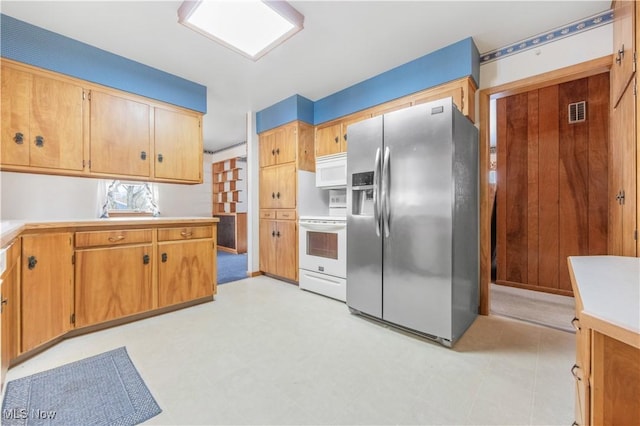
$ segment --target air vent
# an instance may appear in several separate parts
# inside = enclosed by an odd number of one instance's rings
[[[580,122],[584,122],[586,119],[586,101],[582,101],[575,103],[569,104],[568,109],[569,123],[571,124]]]

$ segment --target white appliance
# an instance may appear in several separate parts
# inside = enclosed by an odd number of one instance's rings
[[[316,160],[316,186],[320,188],[346,188],[347,164],[347,153],[340,153],[337,154],[319,157]]]
[[[299,222],[299,288],[330,297],[342,301],[346,301],[346,218],[334,216],[301,216]]]

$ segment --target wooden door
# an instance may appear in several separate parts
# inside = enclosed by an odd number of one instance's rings
[[[37,167],[83,171],[84,150],[83,145],[83,91],[82,87],[62,81],[34,75],[32,79],[30,125],[30,166]]]
[[[197,115],[167,110],[160,108],[155,108],[155,137],[154,141],[155,153],[155,178],[200,182],[202,178],[202,135],[200,125],[200,119]]]
[[[606,254],[608,233],[607,219],[608,139],[609,83],[607,73],[504,98],[497,100],[498,189],[497,194],[497,283],[564,294],[571,295],[570,279],[566,260],[567,256]],[[586,101],[586,111],[583,119],[569,124],[569,104]]]
[[[316,155],[317,157],[334,154],[341,152],[342,146],[342,136],[341,134],[342,130],[341,122],[333,125],[319,128],[316,131],[315,141],[316,145]]]
[[[635,1],[623,1],[615,0],[613,4],[614,25],[613,26],[614,50],[613,54],[614,60],[611,70],[611,90],[613,97],[613,106],[616,106],[633,75],[635,70],[635,61],[634,57],[635,51]]]
[[[276,164],[275,150],[276,142],[275,143],[276,135],[276,130],[271,130],[260,135],[259,140],[259,166],[264,167]]]
[[[7,268],[2,275],[2,281],[1,294],[2,304],[0,305],[1,329],[1,344],[0,387],[4,380],[5,374],[11,361],[16,358],[19,352],[19,301],[21,252],[20,239],[17,239],[7,251]]]
[[[297,281],[298,275],[298,242],[297,225],[295,221],[278,221],[276,233],[277,255],[277,275],[287,279]]]
[[[296,167],[295,164],[286,164],[277,167],[277,179],[275,187],[276,189],[276,204],[277,208],[296,208],[296,197],[297,189],[296,185],[297,179]]]
[[[124,175],[149,177],[151,160],[150,109],[149,105],[93,90],[91,94],[90,113],[91,172]]]
[[[2,164],[20,165],[29,166],[30,132],[30,105],[32,82],[32,77],[30,73],[20,71],[8,66],[1,66],[1,117],[0,144],[1,148],[0,159]]]
[[[81,327],[99,323],[123,317],[152,309],[152,273],[154,265],[152,245],[127,246],[82,250],[76,251],[76,287],[75,298],[76,326]]]
[[[276,232],[277,232],[277,226],[274,220],[261,219],[259,223],[259,241],[260,246],[259,251],[259,264],[260,270],[266,273],[277,274],[277,267],[276,267],[278,260]]]
[[[213,295],[214,277],[214,261],[213,240],[200,240],[198,241],[190,241],[166,243],[159,244],[158,249],[159,262],[158,267],[158,298],[159,308]]]
[[[612,139],[615,143],[611,147],[611,165],[609,195],[610,216],[609,254],[625,256],[637,256],[635,233],[637,229],[636,184],[636,148],[636,102],[631,86],[624,93],[618,105],[613,109],[612,118],[613,125],[611,129]]]
[[[281,128],[276,131],[275,136],[276,158],[277,165],[296,161],[296,155],[297,141],[298,127],[295,125],[288,125]]]
[[[53,339],[63,334],[72,328],[71,321],[71,315],[73,311],[73,266],[72,261],[73,249],[71,233],[53,233],[55,234],[27,235],[22,236],[21,295],[21,352],[25,352]]]
[[[278,207],[276,196],[278,189],[279,182],[278,181],[278,167],[268,167],[260,169],[259,199],[260,209],[269,209]]]

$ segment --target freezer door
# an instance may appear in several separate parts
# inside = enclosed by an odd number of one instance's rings
[[[375,185],[371,178],[375,175],[378,179],[380,170],[376,171],[376,153],[380,153],[382,146],[382,116],[380,116],[348,126],[347,179],[347,305],[351,308],[378,318],[382,318],[382,242],[380,233],[375,230],[378,225],[374,203]],[[354,187],[354,174],[356,178],[356,184]]]
[[[389,157],[385,167],[388,174],[382,177],[388,185],[383,190],[383,200],[389,200],[385,207],[388,236],[384,238],[383,287],[383,319],[420,332],[447,339],[451,338],[451,294],[452,246],[451,239],[452,217],[452,101],[449,99],[433,102],[384,115],[384,143]]]

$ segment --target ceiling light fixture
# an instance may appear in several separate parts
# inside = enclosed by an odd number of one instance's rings
[[[178,10],[178,22],[255,61],[286,40],[291,37],[303,28],[304,16],[296,10],[285,1],[260,1],[254,0],[230,1],[195,0],[197,1],[184,1]]]

